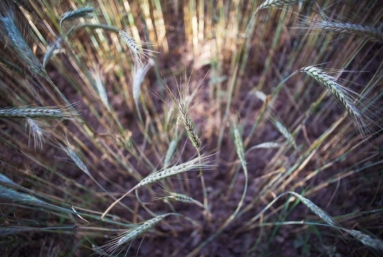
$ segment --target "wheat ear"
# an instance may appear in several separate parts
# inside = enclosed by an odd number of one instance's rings
[[[13,14],[10,14],[9,17],[0,17],[2,23],[3,29],[7,34],[5,35],[1,35],[0,40],[6,40],[5,44],[10,43],[11,47],[33,72],[35,72],[40,75],[46,76],[46,72],[43,66],[37,58],[33,53],[30,48],[25,41],[16,25],[13,20]]]
[[[203,204],[189,196],[179,193],[172,192],[166,189],[163,189],[164,193],[165,191],[167,195],[164,195],[166,196],[156,198],[156,200],[166,200],[182,202],[186,203],[195,204],[203,208],[204,208]]]
[[[1,173],[0,174],[0,183],[6,184],[12,186],[19,187],[19,185],[14,182],[10,179]]]
[[[79,168],[95,182],[103,191],[108,193],[108,192],[92,175],[89,171],[87,167],[84,163],[75,152],[70,145],[68,141],[67,144],[68,145],[59,144],[60,148],[70,157],[77,166]]]
[[[313,212],[323,220],[329,225],[334,228],[340,230],[341,230],[351,235],[357,239],[359,241],[365,245],[373,248],[379,250],[383,251],[383,243],[381,240],[372,238],[372,237],[361,232],[357,230],[349,230],[344,228],[329,215],[324,211],[308,199],[294,192],[288,192],[291,194],[295,196],[303,203]]]
[[[141,85],[145,78],[146,74],[149,70],[155,64],[153,59],[149,59],[147,63],[144,65],[139,62],[135,62],[133,72],[133,98],[137,107],[137,111],[138,111],[139,97],[140,99],[141,89]]]
[[[66,21],[79,18],[90,17],[90,15],[94,12],[94,8],[92,7],[86,7],[84,8],[80,8],[75,10],[69,11],[65,13],[61,16],[60,23],[59,22],[61,30],[62,29],[62,25],[64,21]]]
[[[167,168],[170,164],[175,152],[177,148],[178,142],[178,140],[177,135],[170,143],[168,147],[167,151],[165,155],[164,162],[164,168]]]
[[[43,130],[37,121],[30,118],[26,118],[27,124],[29,127],[29,142],[30,140],[31,135],[33,135],[34,143],[34,147],[36,150],[36,146],[37,147],[41,149],[43,148],[44,138],[44,132]]]
[[[229,223],[233,221],[241,208],[245,199],[245,197],[247,192],[248,184],[248,173],[246,161],[245,157],[244,144],[243,146],[242,136],[236,123],[234,121],[233,126],[233,133],[235,148],[239,159],[243,169],[245,177],[245,183],[243,193],[241,198],[235,211],[234,212],[226,221],[220,228],[219,230],[223,230]]]
[[[188,171],[198,169],[206,168],[210,168],[213,166],[208,164],[210,160],[208,160],[210,156],[206,155],[199,157],[195,158],[185,163],[180,164],[172,167],[162,169],[151,174],[140,181],[139,183],[126,193],[109,206],[105,212],[101,215],[101,220],[103,220],[106,214],[119,202],[129,194],[136,189],[143,186],[151,184],[172,176]]]
[[[11,71],[14,71],[18,73],[22,76],[24,77],[25,75],[25,73],[22,68],[15,64],[9,61],[1,56],[0,57],[0,63],[3,65],[0,65],[1,68],[1,66],[5,68],[6,68]]]
[[[201,157],[200,152],[201,147],[202,143],[195,128],[194,123],[190,117],[189,112],[189,107],[190,103],[194,97],[198,90],[194,91],[190,96],[189,94],[189,85],[187,84],[184,89],[182,94],[178,86],[179,99],[171,92],[170,88],[166,86],[165,89],[168,94],[171,98],[177,109],[179,113],[178,117],[183,124],[186,131],[188,137],[192,144],[195,148],[197,152],[199,157]],[[208,216],[211,216],[209,209],[207,193],[205,182],[203,174],[202,167],[200,167],[200,176],[204,199],[204,206]]]
[[[333,218],[320,208],[316,205],[310,200],[306,198],[301,195],[294,192],[288,192],[291,194],[295,196],[313,212],[319,217],[332,227],[336,228],[341,226],[339,225],[340,224],[333,219]]]
[[[55,50],[60,49],[62,41],[62,39],[61,37],[57,39],[57,41],[52,44],[49,48],[44,56],[43,61],[43,67],[45,68],[50,59],[55,51]]]
[[[376,239],[357,230],[350,230],[344,229],[344,231],[348,233],[354,237],[359,241],[365,245],[369,247],[373,248],[382,252],[383,252],[383,241],[378,239]]]
[[[283,196],[287,194],[291,194],[298,198],[301,202],[307,206],[310,210],[324,221],[330,226],[335,229],[343,231],[353,236],[362,243],[368,246],[379,250],[383,250],[383,243],[381,240],[372,238],[372,237],[361,232],[357,230],[349,230],[344,228],[328,214],[308,199],[299,194],[290,191],[282,194],[277,197],[271,202],[259,213],[250,220],[253,222],[256,220],[279,199]]]
[[[304,72],[313,78],[322,85],[325,89],[329,91],[334,99],[344,108],[351,117],[353,117],[360,131],[363,133],[367,128],[368,123],[375,122],[369,120],[370,118],[368,112],[362,115],[360,110],[354,103],[357,99],[358,94],[346,88],[339,84],[335,78],[327,74],[319,68],[312,66],[301,68],[301,71]],[[359,104],[364,105],[363,101],[359,101]]]
[[[308,1],[306,0],[267,0],[261,4],[257,9],[258,10],[267,8],[272,7],[276,7],[286,5],[293,4],[299,2]]]
[[[275,125],[280,132],[292,146],[296,149],[297,149],[297,146],[294,138],[287,128],[280,122],[276,120]]]
[[[150,55],[157,52],[151,50],[144,47],[149,46],[150,46],[150,43],[143,42],[141,45],[138,45],[136,41],[132,38],[128,31],[120,30],[119,33],[120,37],[125,43],[128,47],[133,56],[135,62],[137,62],[143,65],[142,58],[150,58]]]
[[[111,240],[103,246],[97,247],[92,248],[96,253],[107,256],[118,256],[123,249],[125,244],[132,241],[153,227],[165,218],[170,215],[180,215],[173,213],[166,214],[160,215],[144,222],[132,229],[131,229],[117,237]],[[130,250],[128,248],[127,252]]]
[[[189,139],[198,152],[200,148],[202,143],[195,128],[195,127],[194,123],[190,117],[188,109],[189,102],[187,99],[187,95],[188,87],[186,87],[182,95],[180,92],[180,96],[181,97],[177,98],[170,89],[170,88],[166,86],[165,89],[168,94],[171,98],[177,109],[180,115],[178,116],[183,124],[186,131]]]
[[[78,114],[74,111],[73,106],[62,107],[64,108],[54,107],[45,107],[27,108],[29,107],[21,108],[1,108],[0,111],[0,117],[9,118],[61,118],[68,119],[72,118],[75,114],[76,116]]]
[[[370,26],[363,25],[350,23],[334,22],[327,21],[323,20],[319,21],[315,21],[311,24],[309,24],[310,28],[317,30],[334,31],[332,32],[345,33],[355,35],[359,35],[364,37],[367,39],[374,41],[383,41],[383,32],[377,28]]]
[[[266,142],[256,145],[253,146],[249,148],[246,152],[246,154],[255,149],[260,149],[262,148],[267,149],[271,149],[280,148],[281,146],[281,144],[280,143],[272,142]]]
[[[23,193],[18,192],[12,189],[1,186],[0,187],[0,198],[5,199],[9,201],[25,204],[31,205],[48,208],[48,209],[55,210],[61,212],[68,213],[72,213],[72,211],[67,209],[50,204],[43,201],[31,195],[30,195]]]
[[[92,71],[92,75],[95,81],[95,85],[98,93],[101,100],[108,110],[110,110],[110,107],[107,94],[104,83],[103,83],[99,69],[95,69],[97,70]]]

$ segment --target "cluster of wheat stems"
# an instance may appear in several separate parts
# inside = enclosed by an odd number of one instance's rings
[[[305,256],[317,253],[338,254],[336,247],[326,248],[325,244],[345,239],[340,251],[375,253],[383,253],[383,242],[367,228],[383,217],[382,209],[376,206],[382,202],[380,137],[382,109],[378,106],[382,91],[382,58],[383,32],[379,23],[383,14],[378,1],[346,1],[342,2],[301,0],[205,1],[172,1],[167,3],[157,0],[128,1],[106,0],[91,2],[63,0],[58,7],[55,1],[7,0],[0,3],[0,186],[1,212],[0,243],[10,254],[25,251],[20,238],[37,235],[45,238],[35,252],[55,256],[95,253],[101,256],[125,256],[133,252],[165,256],[192,256],[217,254],[211,245],[218,244],[224,248],[217,256],[227,256],[229,249],[234,256],[276,254],[272,246],[287,241],[286,247]],[[346,190],[368,194],[369,203],[358,213],[342,202],[351,193]],[[307,239],[294,248],[282,228],[292,231],[294,225],[300,226]],[[333,218],[318,206],[309,199],[320,200],[324,194],[332,211],[350,213]],[[299,201],[321,220],[309,223],[312,218],[297,211]],[[351,20],[354,4],[360,8],[359,20]],[[337,233],[335,240],[325,234],[326,227]],[[137,244],[133,243],[144,234],[152,239]],[[234,248],[236,239],[242,241],[241,250]],[[54,234],[48,246],[45,240],[48,233]],[[290,217],[304,219],[306,223],[290,221]],[[165,247],[159,253],[154,251],[160,243]],[[287,201],[280,201],[286,195],[294,196]],[[358,222],[370,225],[355,228]],[[16,243],[7,242],[4,238],[12,238]]]

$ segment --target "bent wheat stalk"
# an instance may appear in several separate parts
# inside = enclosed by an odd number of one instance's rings
[[[242,206],[246,196],[248,187],[248,172],[246,163],[244,147],[241,134],[236,124],[234,122],[233,127],[233,132],[234,142],[237,154],[240,160],[242,167],[244,171],[245,179],[245,184],[241,199],[240,200],[235,211],[234,212],[219,228],[215,233],[205,240],[194,250],[188,255],[188,257],[195,256],[199,250],[214,240],[232,221],[236,219],[236,217]]]

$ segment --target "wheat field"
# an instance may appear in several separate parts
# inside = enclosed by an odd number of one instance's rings
[[[0,5],[0,250],[4,256],[342,256],[381,256],[383,252],[382,120],[383,68],[383,3],[379,0],[356,1],[304,0],[171,0],[2,0]]]

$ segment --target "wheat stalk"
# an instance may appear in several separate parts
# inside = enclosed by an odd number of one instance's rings
[[[223,224],[219,227],[217,231],[203,242],[202,245],[206,245],[207,244],[213,240],[235,219],[241,208],[244,202],[248,187],[248,172],[246,163],[244,147],[241,134],[239,130],[235,121],[234,121],[232,125],[233,125],[233,137],[236,150],[238,156],[240,160],[242,167],[244,171],[245,179],[245,183],[243,192],[240,200],[235,211],[229,216]],[[194,256],[193,253],[191,254],[187,256]]]
[[[14,4],[15,3],[26,10],[30,13],[32,13],[32,11],[28,5],[28,3],[24,0],[13,0]]]
[[[189,96],[189,84],[187,84],[182,92],[177,84],[178,95],[179,93],[179,98],[176,97],[171,91],[169,87],[165,86],[166,91],[172,100],[173,103],[176,107],[179,113],[178,118],[183,124],[186,131],[188,137],[192,144],[195,148],[198,154],[200,161],[202,160],[200,151],[202,143],[195,128],[194,123],[190,117],[189,112],[189,106],[196,93],[198,92],[198,88]],[[209,210],[207,192],[204,178],[202,168],[200,165],[200,176],[203,193],[204,199],[204,205],[209,221],[211,215]]]

